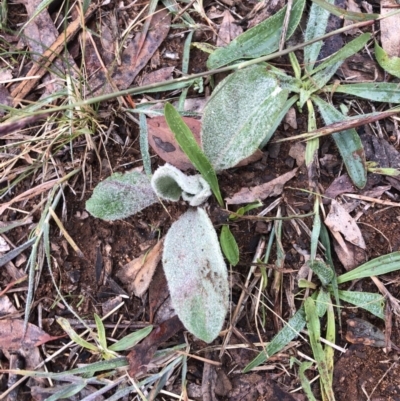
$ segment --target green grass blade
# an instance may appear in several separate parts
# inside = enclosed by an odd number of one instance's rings
[[[326,10],[315,3],[313,3],[310,8],[309,17],[307,24],[306,30],[304,36],[304,40],[308,41],[321,36],[325,33],[330,13]],[[323,43],[324,42],[320,41],[308,46],[304,47],[304,57],[305,69],[310,72],[312,70],[320,52]],[[334,0],[327,0],[330,4],[334,4]]]
[[[371,33],[364,33],[344,46],[337,52],[330,57],[325,61],[319,65],[311,72],[313,80],[318,82],[318,81],[315,75],[317,72],[322,71],[329,67],[342,62],[347,58],[355,54],[365,46],[368,41],[371,37]],[[322,85],[317,86],[322,88],[327,81]],[[331,76],[337,71],[335,70]],[[337,65],[336,69],[339,67]]]
[[[228,225],[223,225],[221,231],[220,238],[220,242],[221,248],[225,256],[231,265],[235,266],[239,261],[239,249],[235,238],[231,232]]]
[[[313,352],[314,358],[318,365],[318,370],[320,375],[320,379],[322,390],[325,394],[328,401],[335,401],[329,373],[327,369],[326,362],[326,356],[321,344],[320,337],[320,322],[318,317],[316,308],[314,300],[310,297],[306,299],[306,300],[304,305],[307,323],[307,327],[309,334],[310,344]]]
[[[101,347],[102,347],[103,351],[106,351],[107,349],[107,341],[105,329],[104,325],[100,317],[95,313],[94,316],[97,329],[98,340]]]
[[[395,56],[391,57],[386,53],[384,49],[380,46],[379,45],[377,41],[375,41],[375,55],[376,59],[381,67],[387,72],[392,75],[398,78],[400,78],[400,58]]]
[[[317,156],[317,152],[319,148],[319,138],[315,138],[308,141],[306,145],[305,158],[306,166],[309,167],[314,161]],[[308,118],[308,130],[309,132],[317,129],[315,113],[314,109],[313,104],[310,99],[307,100]]]
[[[286,100],[286,101],[280,112],[276,115],[274,122],[270,129],[267,132],[264,138],[259,147],[261,149],[265,147],[269,141],[279,125],[287,113],[290,108],[296,103],[298,99],[298,98],[297,94]]]
[[[309,369],[313,364],[313,362],[308,361],[310,362],[304,362],[300,364],[299,371],[299,376],[301,384],[302,387],[309,401],[317,401],[312,392],[310,382],[305,374],[305,371]]]
[[[289,320],[282,330],[278,333],[276,335],[268,345],[264,351],[263,351],[244,368],[243,373],[246,373],[263,363],[271,356],[275,354],[284,348],[291,341],[298,336],[300,330],[304,328],[306,324],[305,314],[303,308],[301,308]]]
[[[96,362],[82,367],[62,372],[57,373],[53,373],[41,371],[30,371],[17,369],[13,370],[7,370],[11,373],[15,373],[19,375],[32,377],[37,378],[49,378],[51,379],[64,378],[69,375],[82,375],[93,376],[96,372],[100,372],[125,367],[129,365],[128,361],[126,357],[120,357],[104,361]]]
[[[359,188],[365,188],[367,177],[367,173],[365,159],[365,154],[361,140],[355,129],[351,129],[332,134],[334,140],[342,157],[349,175],[355,185]],[[332,106],[317,96],[313,96],[312,101],[317,105],[322,117],[326,124],[331,124],[335,122],[344,120],[346,117]]]
[[[179,114],[176,110],[170,103],[166,103],[165,108],[165,117],[168,125],[185,154],[186,154],[195,167],[209,184],[220,206],[223,207],[224,203],[220,191],[216,174],[210,162],[195,140],[192,133]]]
[[[94,352],[99,352],[99,351],[98,347],[81,338],[75,331],[71,326],[68,320],[61,317],[57,318],[57,322],[68,335],[72,341],[79,345],[80,346]]]
[[[260,57],[272,53],[278,49],[282,31],[283,23],[286,11],[286,6],[269,18],[240,35],[229,43],[226,47],[220,48],[211,54],[207,62],[207,67],[210,69],[218,68],[240,59],[248,59]],[[305,3],[305,0],[294,0],[287,32],[286,39],[290,38],[298,25],[302,16]]]
[[[331,249],[329,233],[324,223],[323,225],[322,223],[320,233],[320,240],[325,249],[325,258],[327,261],[327,263],[334,273],[333,280],[332,278],[331,285],[332,291],[334,296],[336,305],[339,325],[340,329],[342,327],[341,322],[341,316],[340,303],[339,292],[336,273],[334,269],[334,265],[331,253]]]
[[[332,303],[329,297],[329,301],[327,309],[327,323],[326,336],[326,340],[330,341],[334,345],[336,341],[336,333],[335,316]],[[330,380],[330,389],[333,383],[334,361],[334,348],[328,345],[326,345],[324,349],[326,358],[326,364],[328,373]]]
[[[358,21],[362,22],[363,21],[374,20],[380,17],[380,14],[373,14],[363,13],[348,11],[344,9],[331,4],[324,0],[312,0],[312,1],[328,11],[333,14],[341,18],[345,17],[347,20]]]
[[[341,284],[350,281],[372,276],[376,276],[389,273],[395,271],[400,270],[400,251],[381,256],[370,261],[338,277],[338,284]]]
[[[60,399],[66,399],[72,397],[76,394],[78,394],[81,390],[87,386],[87,384],[85,380],[81,380],[83,381],[75,383],[69,385],[63,386],[64,387],[46,399],[45,401],[56,401]]]
[[[396,83],[376,82],[370,83],[348,84],[342,84],[338,86],[328,86],[324,88],[324,91],[347,94],[359,97],[373,101],[381,102],[394,103],[400,103],[400,84]]]
[[[339,295],[340,299],[344,301],[352,304],[358,307],[360,307],[368,311],[378,317],[384,320],[384,311],[385,299],[382,295],[375,293],[364,292],[352,291],[348,291],[340,290]]]
[[[310,261],[312,262],[315,260],[318,246],[318,241],[320,233],[321,225],[321,220],[319,212],[319,196],[315,196],[314,207],[314,217],[313,226],[311,234],[311,240]]]
[[[124,351],[129,349],[136,345],[137,343],[149,335],[153,328],[152,324],[150,326],[143,328],[132,333],[124,337],[120,340],[108,347],[109,350],[118,352],[119,351]]]
[[[140,134],[139,136],[140,150],[142,158],[144,170],[147,176],[151,176],[152,174],[148,140],[148,133],[146,116],[143,114],[139,114],[139,128]]]

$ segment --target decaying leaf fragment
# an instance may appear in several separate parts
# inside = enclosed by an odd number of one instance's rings
[[[250,203],[255,201],[258,199],[262,200],[268,197],[278,196],[282,193],[284,184],[295,176],[297,172],[298,168],[296,168],[291,171],[280,176],[275,179],[268,182],[264,184],[250,188],[243,188],[238,192],[231,197],[225,199],[228,204],[235,204]]]
[[[330,230],[332,234],[343,248],[347,251],[347,248],[340,234],[343,234],[344,238],[351,243],[365,250],[366,246],[361,231],[358,226],[355,220],[351,216],[336,200],[332,200],[330,212],[329,213],[325,220],[325,224]]]
[[[163,244],[163,240],[160,240],[149,252],[136,258],[122,267],[116,274],[119,279],[126,285],[126,288],[130,294],[133,294],[138,297],[142,296],[148,288],[154,274],[156,268],[161,259]]]

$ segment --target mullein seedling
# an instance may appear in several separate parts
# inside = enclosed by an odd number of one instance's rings
[[[151,177],[135,171],[124,174],[116,173],[99,184],[86,204],[86,208],[93,216],[107,220],[123,219],[156,202],[158,198],[168,201],[177,201],[181,198],[194,208],[187,211],[172,225],[166,236],[162,260],[171,295],[172,304],[185,327],[199,338],[207,342],[214,340],[221,329],[228,309],[229,291],[226,267],[222,251],[231,265],[236,265],[239,260],[239,249],[228,225],[223,225],[220,237],[221,249],[217,235],[211,221],[202,206],[213,193],[220,206],[224,207],[216,172],[232,167],[255,152],[261,144],[265,130],[270,130],[277,113],[286,101],[288,90],[282,90],[277,79],[261,66],[252,66],[230,75],[217,86],[204,111],[202,133],[203,150],[198,145],[189,129],[173,106],[167,103],[164,112],[166,120],[178,143],[200,174],[188,176],[173,166],[168,164],[158,168]]]

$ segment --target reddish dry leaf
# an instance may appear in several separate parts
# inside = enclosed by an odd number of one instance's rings
[[[172,74],[175,68],[176,67],[173,66],[169,67],[164,67],[152,72],[145,75],[141,83],[142,86],[147,85],[153,84],[159,82],[170,80],[173,78]]]
[[[330,211],[325,220],[325,224],[330,230],[332,234],[346,252],[348,251],[343,239],[340,234],[343,234],[344,238],[349,242],[365,250],[366,246],[361,231],[356,222],[351,216],[336,200],[332,200]]]
[[[298,168],[296,168],[291,171],[282,175],[271,181],[267,183],[257,186],[250,188],[243,188],[235,194],[230,198],[226,198],[227,204],[237,204],[250,203],[255,201],[259,199],[261,200],[265,199],[269,197],[277,196],[281,194],[283,190],[284,184],[295,176],[297,172]]]
[[[25,336],[24,335],[24,324],[23,320],[15,319],[8,319],[6,320],[2,320],[0,326],[0,349],[10,351],[8,352],[18,351],[22,349],[26,349],[33,348],[52,340],[59,338],[60,337],[52,337],[38,327],[28,322],[28,324]]]
[[[345,249],[334,239],[333,242],[335,252],[339,259],[342,264],[347,271],[351,270],[359,266],[367,261],[367,256],[366,251],[355,245],[345,240],[344,239]]]
[[[243,32],[242,27],[236,23],[229,10],[225,10],[223,14],[223,18],[218,35],[216,45],[218,47],[223,47],[227,45],[234,39]]]
[[[176,141],[172,132],[169,128],[164,117],[160,116],[147,120],[148,128],[148,140],[151,147],[160,158],[183,171],[193,168],[193,166],[185,154],[181,149]],[[200,144],[200,140],[201,122],[191,117],[183,117],[184,122],[186,123],[192,132],[198,144]]]
[[[120,269],[116,275],[126,286],[129,293],[139,297],[143,295],[149,286],[156,268],[161,259],[163,244],[163,240],[160,240],[150,251],[128,263]]]
[[[149,364],[155,352],[160,344],[166,341],[182,329],[184,328],[181,322],[177,316],[174,317],[162,323],[151,332],[149,336],[132,350],[127,356],[129,364],[129,374],[133,379],[140,373],[146,373]]]
[[[339,195],[345,193],[353,193],[357,192],[349,177],[347,174],[343,174],[343,175],[336,178],[334,180],[331,184],[326,190],[324,195],[326,197],[334,199],[335,198]],[[324,203],[329,203],[330,201],[329,199],[325,198],[324,199]]]
[[[169,295],[169,291],[167,283],[163,269],[159,266],[156,270],[152,280],[149,287],[149,303],[150,323],[160,323],[167,320],[172,317],[175,313],[171,305]]]
[[[399,14],[380,20],[381,40],[382,47],[390,57],[394,56],[399,58],[400,54],[400,38],[399,31],[400,19],[400,15]],[[381,0],[381,15],[383,16],[393,12],[396,9],[392,7],[398,7],[396,0]]]
[[[111,84],[107,79],[106,75],[103,71],[99,71],[89,82],[89,86],[92,96],[107,93],[111,93],[116,87],[121,90],[128,88],[141,70],[144,68],[166,37],[170,28],[171,16],[168,10],[164,9],[156,13],[152,18],[148,32],[139,53],[140,41],[140,35],[137,35],[134,40],[129,43],[122,54],[120,66],[115,65],[109,66],[108,74],[111,78]]]

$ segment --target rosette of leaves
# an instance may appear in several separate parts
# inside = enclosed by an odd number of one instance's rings
[[[276,76],[267,71],[264,65],[257,65],[237,71],[225,78],[215,89],[204,110],[202,129],[202,150],[178,112],[168,102],[165,107],[166,120],[178,143],[200,174],[188,176],[176,168],[168,164],[158,168],[151,178],[139,172],[113,175],[99,184],[86,204],[86,208],[93,216],[107,220],[126,218],[157,202],[158,198],[169,201],[176,201],[181,198],[197,209],[188,209],[171,227],[166,236],[162,260],[174,308],[185,327],[200,339],[210,342],[217,336],[222,327],[228,306],[229,294],[226,267],[216,232],[205,210],[201,206],[213,192],[220,206],[224,206],[218,183],[216,172],[232,167],[255,152],[259,147],[267,132],[271,130],[282,108],[286,102],[289,91],[282,88]],[[220,240],[223,251],[229,262],[234,265],[239,261],[239,252],[229,226],[225,225],[221,231]]]

